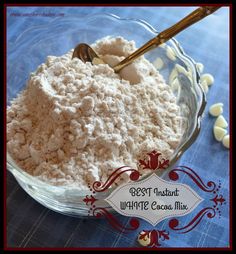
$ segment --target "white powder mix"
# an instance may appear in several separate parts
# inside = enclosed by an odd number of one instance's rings
[[[87,189],[87,183],[97,180],[106,180],[113,170],[119,166],[128,165],[136,168],[137,157],[141,151],[155,149],[162,153],[165,158],[170,158],[180,141],[183,131],[181,126],[182,118],[172,91],[152,64],[143,57],[141,57],[133,63],[122,70],[118,76],[108,64],[93,65],[89,63],[84,63],[78,58],[71,60],[73,50],[60,57],[49,56],[46,62],[38,67],[37,71],[30,76],[26,89],[13,100],[7,110],[7,150],[20,167],[30,174],[54,185],[76,185],[83,189]],[[113,38],[107,37],[98,41],[92,46],[102,57],[105,62],[113,65],[130,54],[136,49],[134,41],[128,41],[121,37]]]

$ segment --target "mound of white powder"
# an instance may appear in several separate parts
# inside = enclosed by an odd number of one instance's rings
[[[175,97],[163,78],[149,61],[142,57],[122,70],[119,74],[114,73],[113,69],[107,64],[92,65],[91,63],[84,63],[78,59],[71,59],[73,50],[60,57],[48,56],[47,61],[38,67],[37,71],[32,73],[25,90],[19,94],[17,98],[13,100],[7,110],[7,150],[20,167],[30,174],[53,185],[75,185],[83,189],[87,189],[87,183],[97,180],[106,180],[113,170],[120,166],[127,165],[136,168],[137,157],[141,151],[155,149],[162,153],[165,158],[170,158],[180,141],[183,131],[181,127],[182,118]],[[121,37],[113,38],[107,37],[98,41],[92,46],[102,57],[105,62],[113,65],[130,54],[136,49],[134,41],[128,41]]]

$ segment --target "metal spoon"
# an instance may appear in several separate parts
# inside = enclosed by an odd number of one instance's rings
[[[113,68],[115,72],[119,72],[123,68],[129,64],[140,56],[144,54],[150,50],[155,48],[161,44],[167,41],[174,36],[188,27],[209,15],[221,7],[215,6],[204,6],[200,7],[178,22],[169,28],[161,32],[157,36],[150,40],[137,50],[133,53],[127,57],[115,66]],[[73,53],[72,58],[76,57],[80,58],[84,62],[93,62],[94,59],[99,60],[103,62],[95,52],[89,45],[83,43],[77,45]]]
[[[72,59],[75,57],[79,58],[84,62],[92,62],[94,58],[98,58],[99,60],[99,57],[92,48],[88,45],[84,43],[79,43],[81,44],[78,44],[74,50],[72,57]]]

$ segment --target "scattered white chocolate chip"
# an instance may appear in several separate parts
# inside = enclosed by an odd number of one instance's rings
[[[199,62],[199,63],[196,64],[196,67],[200,74],[202,73],[204,69],[204,65],[203,64]]]
[[[207,84],[205,80],[204,79],[201,83],[201,85],[203,89],[203,91],[207,94],[209,89]]]
[[[163,68],[164,64],[163,60],[159,57],[153,62],[153,65],[159,70]]]
[[[222,142],[225,147],[229,149],[230,144],[229,135],[225,135],[223,138]]]
[[[227,131],[224,129],[220,127],[216,126],[214,126],[213,130],[215,139],[218,141],[222,141],[223,137],[227,134]]]
[[[105,64],[103,60],[99,58],[95,57],[94,59],[93,57],[92,63],[93,65],[104,64]]]
[[[176,59],[176,56],[174,51],[173,48],[172,48],[169,46],[167,46],[166,49],[166,54],[169,59],[173,61],[177,60]]]
[[[218,116],[222,114],[223,112],[223,103],[217,103],[215,104],[214,104],[210,107],[209,112],[212,116]]]
[[[202,81],[200,82],[206,81],[207,85],[209,86],[213,84],[214,82],[214,78],[211,74],[205,73],[207,74],[203,74],[200,79]]]
[[[143,238],[141,239],[140,237],[144,235],[145,233],[146,232],[142,231],[139,233],[138,240],[139,244],[143,246],[148,246],[150,243],[150,236],[149,238],[150,233]]]
[[[224,117],[221,115],[219,116],[218,116],[215,122],[215,126],[217,126],[223,128],[227,128],[228,126],[228,124]]]

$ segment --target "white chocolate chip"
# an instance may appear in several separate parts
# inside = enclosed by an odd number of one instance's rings
[[[92,63],[93,65],[104,64],[105,64],[103,60],[99,58],[95,57],[94,59],[93,57]]]
[[[142,230],[139,234],[138,239],[139,244],[142,246],[148,246],[150,243],[150,233],[143,238],[141,239],[140,237],[146,233],[143,231]]]
[[[211,74],[205,73],[207,74],[203,74],[200,79],[202,81],[200,82],[206,81],[207,85],[209,86],[213,84],[214,82],[214,78]]]
[[[177,60],[176,59],[176,56],[174,51],[173,48],[172,48],[169,46],[167,46],[166,49],[166,54],[169,59],[173,61]]]
[[[224,129],[220,127],[216,126],[214,126],[213,130],[215,139],[218,141],[222,141],[223,137],[227,134],[227,131]]]
[[[204,69],[204,65],[203,64],[199,62],[199,63],[196,64],[196,68],[197,68],[200,74],[202,73]]]
[[[218,116],[215,122],[215,126],[217,126],[223,128],[227,128],[228,126],[228,124],[224,117],[221,115],[219,116]]]
[[[159,57],[153,62],[153,65],[159,70],[163,68],[164,64],[163,60]]]
[[[223,138],[222,142],[225,147],[229,149],[230,144],[229,135],[225,135]]]
[[[215,104],[214,104],[210,107],[209,112],[212,116],[218,116],[222,114],[223,112],[223,103],[217,103]]]

